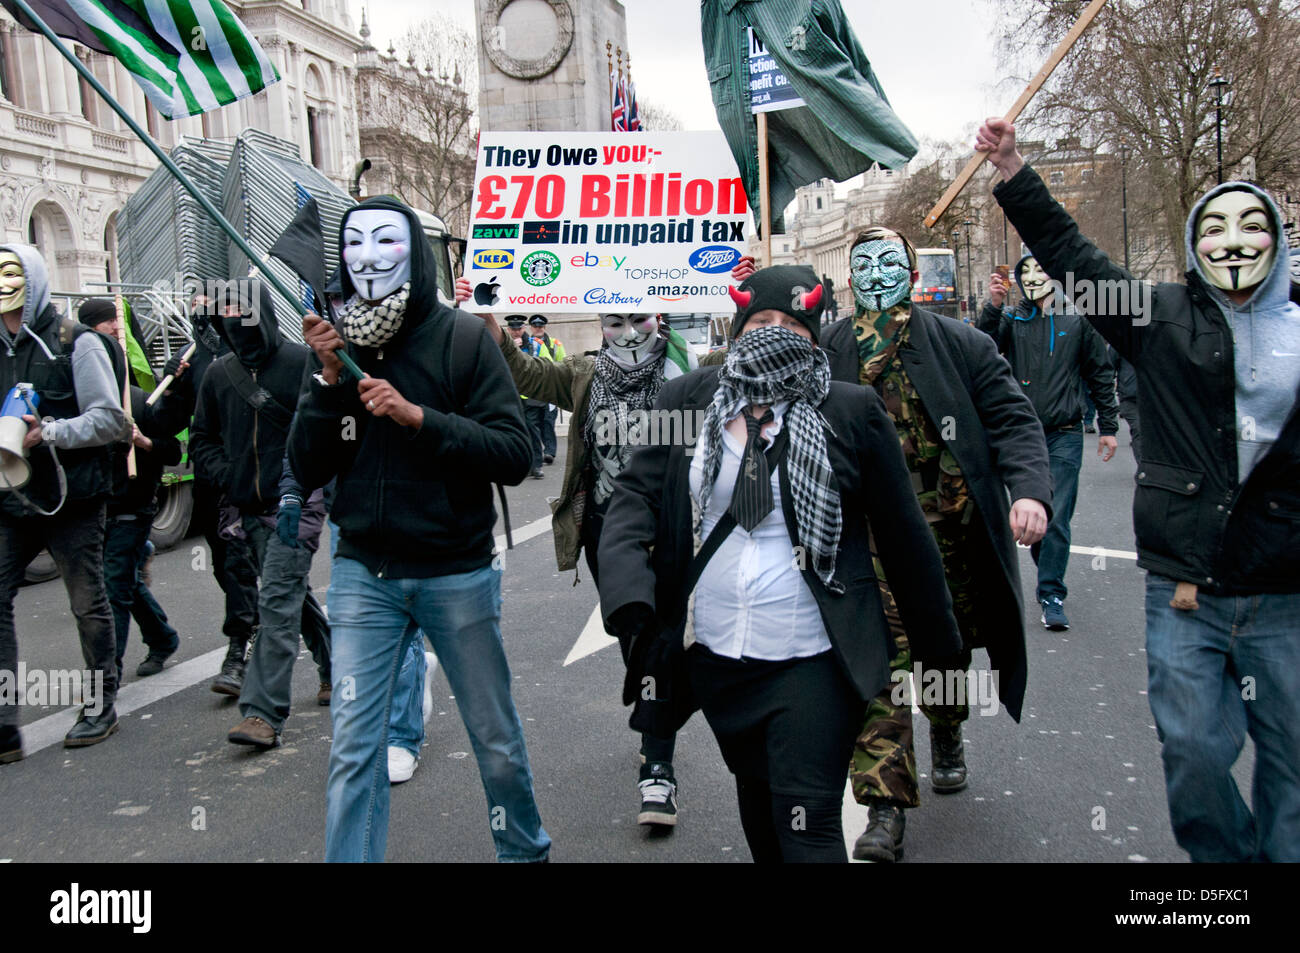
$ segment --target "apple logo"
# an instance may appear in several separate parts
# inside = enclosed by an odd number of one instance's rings
[[[478,284],[474,290],[474,300],[476,305],[489,307],[497,305],[500,290],[496,283],[497,279],[494,275],[490,281]]]

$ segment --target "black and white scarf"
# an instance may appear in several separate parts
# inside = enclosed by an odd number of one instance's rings
[[[396,335],[404,321],[412,283],[408,281],[388,296],[372,305],[356,294],[341,310],[340,323],[343,337],[356,346],[381,347]]]
[[[635,367],[629,367],[615,359],[608,348],[602,348],[597,357],[591,386],[584,432],[589,446],[602,465],[595,487],[596,503],[602,504],[612,492],[612,480],[626,465],[634,448],[640,441],[639,431],[645,420],[644,412],[653,405],[663,384],[667,351],[661,348],[657,357]],[[608,437],[613,434],[628,435],[626,444],[611,444]]]
[[[703,445],[703,471],[694,533],[700,537],[703,517],[722,463],[722,433],[725,423],[751,404],[766,405],[789,402],[783,421],[789,436],[787,467],[801,546],[809,553],[813,569],[830,591],[843,591],[834,578],[836,555],[842,528],[840,498],[828,458],[825,431],[830,428],[817,408],[828,394],[831,375],[826,353],[790,329],[773,326],[751,330],[731,343],[726,363],[719,375],[719,385],[703,422],[700,438]]]

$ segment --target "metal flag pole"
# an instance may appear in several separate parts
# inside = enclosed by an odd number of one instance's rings
[[[14,4],[55,47],[58,51],[73,67],[81,78],[102,97],[127,126],[145,145],[174,178],[188,191],[200,206],[217,224],[265,277],[268,282],[283,298],[289,302],[300,317],[306,317],[309,312],[301,302],[270,269],[266,263],[150,136],[127,112],[88,69],[24,0],[13,0]],[[344,350],[338,350],[338,358],[357,379],[368,377]]]

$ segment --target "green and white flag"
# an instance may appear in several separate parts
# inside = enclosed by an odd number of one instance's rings
[[[117,59],[135,78],[158,111],[169,119],[206,112],[257,93],[281,78],[255,39],[221,0],[26,0],[26,5],[58,35]],[[35,30],[35,24],[13,0],[0,0],[0,4],[23,26]]]

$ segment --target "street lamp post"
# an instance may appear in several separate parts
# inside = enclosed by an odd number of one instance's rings
[[[1230,82],[1223,77],[1220,69],[1216,67],[1214,77],[1209,84],[1216,92],[1216,130],[1217,152],[1217,167],[1218,183],[1222,184],[1224,180],[1223,171],[1222,127],[1222,112],[1224,91]]]
[[[967,255],[966,266],[968,279],[967,284],[968,312],[973,315],[975,306],[975,300],[972,270],[971,239],[971,230],[975,224],[972,220],[967,220],[962,223],[966,229],[966,249]]]
[[[1124,260],[1124,266],[1126,271],[1130,270],[1129,247],[1128,211],[1127,204],[1127,158],[1128,150],[1125,144],[1121,149],[1122,195],[1123,248]]]
[[[955,228],[951,233],[952,242],[952,246],[954,254],[954,292],[958,302],[964,301],[960,292],[960,232]]]

